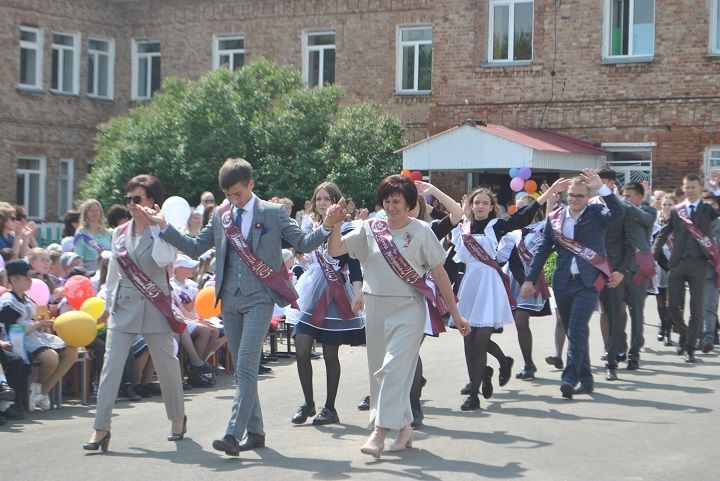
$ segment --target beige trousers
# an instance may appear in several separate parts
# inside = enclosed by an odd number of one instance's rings
[[[400,429],[413,421],[409,397],[421,343],[424,332],[426,307],[424,299],[412,297],[378,296],[365,294],[366,338],[370,384],[370,422],[379,427],[390,429]]]
[[[108,328],[106,340],[106,350],[103,367],[100,378],[94,428],[98,430],[110,431],[112,411],[118,392],[126,360],[130,349],[136,338],[136,334],[126,333]],[[172,332],[166,333],[142,334],[147,343],[158,377],[167,414],[169,420],[182,420],[184,415],[184,399],[179,361],[173,351],[173,337]]]

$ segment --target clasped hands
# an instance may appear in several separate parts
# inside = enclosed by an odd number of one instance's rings
[[[344,197],[341,197],[337,204],[334,204],[328,208],[325,218],[323,222],[323,226],[327,229],[332,229],[335,225],[339,224],[348,218],[349,218],[346,208],[346,202]]]

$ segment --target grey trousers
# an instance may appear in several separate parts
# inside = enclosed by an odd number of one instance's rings
[[[686,258],[670,269],[668,280],[668,304],[670,315],[676,330],[680,334],[681,348],[694,349],[703,321],[703,313],[706,271],[710,262],[703,258]],[[690,292],[690,316],[688,325],[684,324],[683,313],[685,301],[685,285],[686,281]]]
[[[94,428],[98,430],[110,431],[112,412],[125,366],[129,351],[138,334],[117,331],[113,329],[108,329],[106,339],[106,349],[103,368],[101,373],[97,399],[96,414]],[[184,419],[184,399],[179,361],[173,351],[173,333],[169,333],[142,334],[147,343],[157,374],[160,385],[168,419],[172,421]]]
[[[231,413],[226,432],[240,441],[247,432],[264,435],[263,419],[258,394],[257,379],[263,344],[269,327],[274,305],[268,296],[254,296],[240,298],[241,294],[229,295],[227,291],[223,291],[222,308],[223,324],[235,370],[236,386]]]
[[[633,361],[639,361],[640,355],[640,350],[644,345],[644,337],[643,333],[644,325],[644,315],[643,313],[645,301],[647,295],[648,279],[644,279],[639,285],[634,283],[632,280],[633,273],[630,273],[624,283],[626,297],[631,323],[631,338],[630,347],[628,353],[628,358]]]
[[[616,368],[617,364],[617,354],[622,351],[623,332],[621,326],[622,303],[624,295],[624,285],[628,281],[624,280],[621,284],[614,288],[605,287],[600,293],[599,298],[606,323],[607,321],[608,336],[606,348],[607,356],[607,365],[611,368]]]
[[[714,342],[718,319],[718,296],[720,292],[716,284],[716,275],[712,269],[708,269],[708,274],[705,282],[704,305],[704,323],[703,336],[701,340],[701,344],[710,343]]]

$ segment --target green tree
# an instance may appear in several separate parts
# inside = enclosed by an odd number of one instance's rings
[[[283,195],[299,201],[307,197],[317,183],[327,179],[335,180],[350,195],[365,205],[371,200],[374,189],[381,177],[400,170],[401,161],[394,151],[403,146],[404,129],[400,121],[382,113],[380,106],[360,103],[342,107],[343,91],[337,87],[305,88],[300,72],[289,66],[281,66],[259,59],[232,73],[224,69],[213,71],[194,82],[172,77],[165,79],[160,92],[150,101],[132,108],[127,116],[113,119],[99,126],[100,133],[97,139],[95,165],[82,187],[82,198],[98,198],[106,207],[121,200],[125,182],[134,175],[149,173],[159,177],[168,195],[181,195],[194,204],[202,191],[209,190],[220,196],[217,180],[218,167],[229,157],[243,157],[253,164],[257,178],[255,190],[260,197]]]

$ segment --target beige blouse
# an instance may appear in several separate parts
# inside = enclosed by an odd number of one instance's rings
[[[390,268],[378,247],[369,225],[370,220],[366,220],[357,228],[343,236],[342,240],[347,247],[349,256],[362,262],[364,279],[363,292],[378,296],[423,297],[416,289],[396,275]],[[420,275],[424,275],[430,268],[443,264],[446,254],[437,238],[427,224],[416,219],[412,219],[408,225],[400,229],[390,229],[391,235],[401,254]]]

